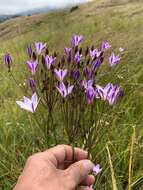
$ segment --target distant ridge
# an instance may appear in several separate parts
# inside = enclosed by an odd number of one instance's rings
[[[13,18],[23,16],[30,16],[34,14],[44,13],[52,11],[61,10],[72,7],[77,6],[77,5],[87,3],[87,1],[83,2],[79,3],[73,3],[72,5],[72,3],[66,6],[60,7],[49,6],[38,8],[30,9],[26,11],[20,12],[15,14],[7,15],[0,15],[0,22],[2,22],[11,18]],[[88,1],[92,1],[90,0],[89,0]]]

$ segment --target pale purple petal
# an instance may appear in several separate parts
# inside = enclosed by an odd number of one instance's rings
[[[72,47],[75,47],[79,45],[83,40],[83,36],[81,35],[74,35],[72,38],[71,44],[72,42]]]
[[[45,57],[46,66],[48,70],[52,67],[50,66],[53,65],[55,63],[56,57],[51,56],[47,55]]]
[[[82,87],[83,85],[84,89],[92,88],[93,82],[93,80],[87,80],[89,81],[83,80],[82,83]]]
[[[66,88],[65,84],[62,82],[61,82],[59,87],[56,87],[59,92],[60,93],[63,98],[64,96],[64,98],[72,92],[74,86],[72,85],[73,86],[69,86]]]
[[[34,75],[36,73],[38,66],[38,61],[36,60],[34,61],[27,61],[28,68],[31,70],[32,75]]]
[[[67,93],[68,95],[72,93],[74,86],[73,84],[71,87],[70,85],[67,89]]]
[[[97,165],[95,165],[93,169],[93,173],[95,176],[99,174],[100,172],[101,174],[102,169],[98,163]]]
[[[60,70],[55,69],[54,71],[55,73],[57,78],[62,82],[66,76],[68,71],[67,70],[66,68],[65,70],[59,69]]]
[[[23,99],[23,101],[16,101],[16,102],[21,108],[31,112],[34,113],[37,107],[38,103],[39,103],[38,98],[36,93],[35,92],[32,96],[31,100],[28,98],[24,96]]]
[[[109,62],[111,67],[116,65],[119,64],[119,63],[121,59],[119,56],[120,55],[115,55],[113,52],[109,58]]]
[[[93,61],[94,58],[98,58],[101,54],[101,51],[98,51],[98,49],[93,49],[95,50],[90,50],[90,55]]]
[[[103,41],[101,47],[102,51],[105,51],[111,48],[111,46],[107,41]]]
[[[32,99],[33,111],[35,112],[36,109],[39,101],[38,102],[38,97],[36,93],[35,92],[32,96],[32,97],[31,101]]]
[[[32,101],[28,98],[24,96],[23,98],[23,102],[26,104],[30,104],[31,102]]]
[[[96,93],[93,87],[88,87],[90,88],[86,89],[86,98],[88,102],[88,104],[92,104],[94,100]]]
[[[46,42],[44,45],[42,42],[38,42],[36,43],[35,44],[36,50],[38,55],[40,55],[41,54],[43,49],[46,47]]]
[[[78,52],[77,52],[74,57],[74,62],[77,64],[79,64],[83,57],[83,55]]]
[[[30,104],[27,104],[21,101],[16,101],[17,104],[23,109],[29,111],[33,113],[33,112],[32,108]]]

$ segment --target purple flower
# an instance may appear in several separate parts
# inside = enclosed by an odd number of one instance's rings
[[[93,173],[95,176],[99,174],[102,170],[102,169],[98,163],[97,165],[95,165],[93,169]]]
[[[71,55],[71,52],[72,48],[65,48],[65,52],[67,56]]]
[[[35,44],[36,50],[38,55],[40,55],[41,54],[43,49],[46,47],[46,42],[44,45],[42,42],[38,42],[36,43]]]
[[[8,53],[7,52],[4,56],[4,61],[10,72],[10,70],[12,62],[12,56]]]
[[[72,93],[74,86],[74,85],[69,86],[69,84],[67,88],[63,82],[61,82],[59,87],[56,87],[59,92],[61,95],[61,96],[65,98],[66,97],[70,94]]]
[[[27,64],[29,68],[31,71],[31,72],[33,76],[36,72],[38,67],[38,61],[36,60],[34,61],[27,61]]]
[[[33,113],[36,111],[37,106],[39,102],[38,98],[36,93],[35,92],[32,96],[32,98],[30,99],[24,96],[23,99],[23,101],[16,101],[16,102],[21,108]]]
[[[98,49],[92,49],[94,50],[90,50],[90,55],[92,59],[92,60],[99,57],[101,55],[101,51],[96,50]]]
[[[75,47],[79,45],[83,40],[83,36],[81,35],[74,35],[72,38],[71,44],[72,42],[72,47]]]
[[[82,59],[83,55],[78,52],[77,52],[74,57],[74,62],[77,64],[79,64]]]
[[[118,97],[120,96],[121,92],[122,91],[123,92],[121,89],[121,87],[117,86],[112,86],[112,87],[108,93],[108,98],[107,99],[110,105],[114,105],[115,104]]]
[[[28,86],[31,88],[32,92],[33,93],[34,93],[36,89],[36,83],[35,82],[31,77],[28,81]]]
[[[83,80],[81,86],[82,84],[82,88],[83,86],[86,91],[88,88],[93,88],[93,80],[87,80],[89,81]]]
[[[96,89],[99,95],[99,96],[102,100],[106,100],[108,101],[110,105],[114,105],[115,104],[118,97],[122,95],[120,94],[123,94],[123,90],[122,92],[121,87],[117,86],[114,86],[110,83],[108,84],[104,87],[102,87],[98,85],[96,85]]]
[[[80,71],[78,70],[73,70],[71,73],[73,77],[75,80],[79,80],[80,76]]]
[[[27,48],[27,52],[30,58],[31,58],[33,54],[33,50],[31,45],[30,44]]]
[[[95,71],[100,67],[103,62],[104,58],[102,57],[99,58],[99,59],[94,62],[93,62],[92,66],[93,65],[92,69],[94,70],[92,71]]]
[[[86,76],[88,79],[92,79],[94,75],[93,69],[89,67],[86,67],[84,70],[84,72]]]
[[[66,58],[67,56],[67,62],[70,63],[71,59],[71,52],[72,48],[65,48]]]
[[[54,71],[57,78],[62,82],[67,74],[67,73],[68,72],[66,68],[65,70],[59,69],[60,70],[55,69]]]
[[[92,104],[96,95],[96,92],[93,87],[88,87],[85,92],[86,92],[86,98],[88,102],[88,104]]]
[[[102,43],[101,47],[102,51],[105,51],[111,48],[111,45],[106,41],[102,42]]]
[[[45,63],[48,70],[52,67],[50,66],[53,65],[55,63],[56,57],[51,56],[47,55],[45,57]]]
[[[109,62],[111,67],[115,65],[119,64],[119,63],[121,59],[119,56],[120,55],[115,55],[113,52],[109,58]]]

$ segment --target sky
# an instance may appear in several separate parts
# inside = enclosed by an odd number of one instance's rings
[[[50,6],[51,7],[59,8],[64,7],[71,4],[75,4],[90,1],[88,0],[0,0],[0,15],[5,14],[14,14],[25,11],[37,8],[46,7]]]

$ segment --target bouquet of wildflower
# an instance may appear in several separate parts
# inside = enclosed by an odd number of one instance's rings
[[[28,46],[27,52],[29,59],[26,63],[26,65],[29,70],[30,75],[27,83],[31,90],[31,94],[32,98],[30,100],[28,97],[24,96],[22,101],[15,102],[23,109],[33,113],[37,112],[37,106],[43,108],[47,119],[45,125],[46,127],[44,131],[48,140],[51,136],[54,138],[55,144],[58,143],[58,137],[61,136],[69,144],[79,146],[84,148],[91,152],[96,140],[99,123],[101,115],[99,107],[99,102],[103,100],[105,105],[108,104],[112,106],[116,103],[117,99],[123,95],[123,91],[120,86],[109,83],[104,86],[100,86],[100,79],[104,74],[100,71],[105,59],[109,61],[109,67],[113,67],[119,64],[124,50],[123,48],[119,48],[119,54],[112,53],[112,54],[107,53],[112,46],[107,41],[102,43],[99,49],[92,47],[81,48],[81,44],[83,40],[83,36],[75,35],[72,38],[70,48],[65,48],[62,55],[56,52],[51,53],[47,45],[40,42],[35,43]],[[5,54],[4,59],[10,73],[11,69],[12,58],[10,54]],[[100,113],[100,117],[96,116]]]

